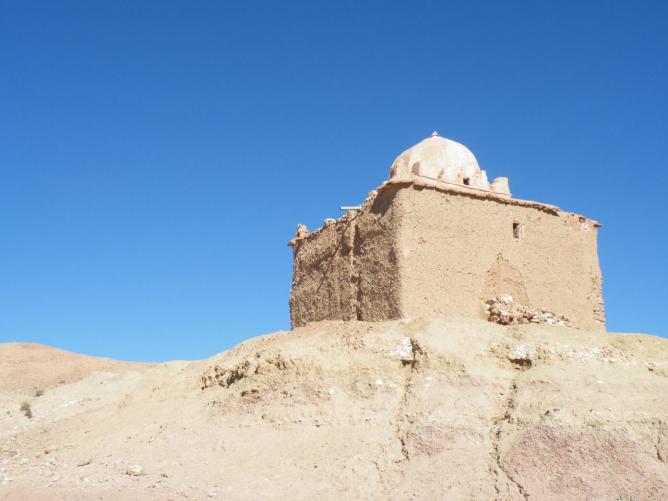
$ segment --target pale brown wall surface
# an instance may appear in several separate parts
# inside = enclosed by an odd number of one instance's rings
[[[380,320],[410,317],[461,317],[486,318],[482,302],[496,295],[511,294],[516,302],[564,315],[577,327],[590,330],[604,328],[604,315],[601,291],[601,276],[597,256],[596,223],[574,215],[491,198],[407,185],[385,185],[374,200],[353,216],[349,215],[297,242],[294,248],[294,266],[290,305],[293,326],[326,319],[353,320]],[[523,237],[518,240],[513,237],[513,222],[523,224]]]
[[[293,282],[290,297],[291,322],[293,326],[300,326],[309,322],[329,319],[348,320],[382,320],[399,318],[399,277],[395,246],[398,207],[392,202],[399,187],[386,190],[372,201],[365,208],[315,232],[297,243],[294,248]]]
[[[565,316],[577,327],[585,329],[600,329],[604,327],[601,279],[597,253],[597,229],[593,222],[568,213],[555,214],[538,209],[426,188],[407,187],[398,193],[395,201],[403,207],[398,239],[401,285],[401,312],[404,317],[456,316],[485,318],[482,301],[498,294],[512,294],[515,301],[538,308],[544,308]],[[523,236],[519,240],[513,237],[513,222],[523,224]]]

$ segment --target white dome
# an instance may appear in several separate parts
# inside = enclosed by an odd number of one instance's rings
[[[413,179],[415,175],[484,190],[495,191],[493,186],[498,186],[502,194],[509,194],[507,187],[507,179],[499,178],[490,186],[485,171],[481,170],[475,157],[471,151],[461,144],[440,136],[435,131],[431,136],[405,151],[395,159],[390,170],[390,179],[396,180]]]

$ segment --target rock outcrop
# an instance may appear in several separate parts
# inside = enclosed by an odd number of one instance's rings
[[[668,341],[651,336],[589,333],[562,326],[534,324],[503,326],[480,320],[423,320],[381,322],[326,322],[250,340],[206,361],[170,363],[87,375],[78,381],[50,386],[39,398],[5,388],[0,395],[0,499],[342,499],[655,500],[668,498]],[[34,416],[28,420],[19,410],[20,401],[29,400]],[[141,474],[129,473],[129,465],[141,465]]]

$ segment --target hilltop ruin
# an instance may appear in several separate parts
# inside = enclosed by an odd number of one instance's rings
[[[290,244],[294,252],[294,265],[290,304],[292,327],[320,320],[358,320],[375,321],[416,317],[456,317],[483,318],[502,324],[525,323],[549,323],[599,331],[606,327],[601,286],[602,280],[597,251],[598,222],[547,204],[512,198],[507,177],[500,177],[490,182],[471,151],[464,146],[435,134],[402,153],[392,164],[389,177],[378,189],[371,191],[362,206],[350,208],[339,220],[328,219],[322,227],[311,233],[301,224]]]

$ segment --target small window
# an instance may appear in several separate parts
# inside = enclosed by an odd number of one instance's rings
[[[523,225],[517,222],[513,222],[513,237],[516,239],[521,239],[523,236],[524,231],[523,226]]]
[[[464,177],[463,180],[463,184],[467,186],[471,185],[470,184],[470,178],[468,177]]]

